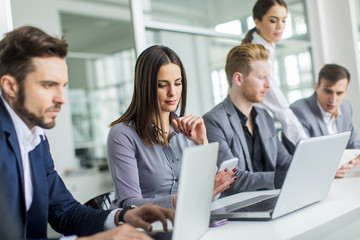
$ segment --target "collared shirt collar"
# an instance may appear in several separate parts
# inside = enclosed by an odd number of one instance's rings
[[[6,108],[9,113],[12,120],[18,137],[19,143],[25,143],[29,144],[30,150],[30,151],[34,149],[40,142],[41,139],[40,139],[39,135],[43,137],[44,137],[44,132],[42,128],[37,126],[36,126],[30,130],[23,120],[18,116],[3,97],[1,95],[1,98],[3,101]]]
[[[173,119],[177,119],[178,117],[178,116],[175,112],[171,112],[170,115],[170,123],[169,136],[169,140],[175,136],[175,135],[180,134],[179,130],[175,128],[172,121]],[[156,130],[157,128],[153,122],[152,124],[152,128]]]
[[[336,133],[337,133],[336,118],[334,115],[325,111],[317,100],[316,102],[319,108],[323,119],[328,129],[329,134]],[[339,117],[341,115],[341,111],[339,107],[338,109],[338,113],[337,117]]]
[[[329,120],[333,118],[335,118],[333,114],[326,112],[322,107],[318,101],[316,101],[317,104],[319,108],[324,119],[329,119]],[[338,110],[338,116],[337,116],[338,118],[341,114],[341,111],[339,107]]]
[[[276,48],[275,44],[273,43],[271,44],[269,43],[256,32],[254,32],[253,35],[253,43],[260,44],[264,46],[270,53],[270,55],[274,55]]]
[[[21,159],[23,167],[24,184],[25,194],[25,198],[26,210],[28,211],[32,203],[33,197],[33,188],[30,168],[31,168],[29,153],[41,142],[41,137],[38,135],[44,136],[43,129],[36,126],[30,130],[23,120],[18,116],[3,97],[1,96],[2,101],[3,101],[6,108],[9,113],[15,128],[16,133],[19,145],[21,155]]]
[[[179,130],[174,127],[173,124],[172,120],[175,119],[175,121],[178,117],[178,116],[175,112],[171,112],[170,115],[170,134],[174,134],[172,133],[175,132],[178,134],[180,133]],[[171,135],[170,137],[172,137]]]
[[[234,105],[233,105],[243,126],[247,124],[246,123],[248,119],[248,117],[247,117]],[[257,115],[257,113],[254,107],[253,107],[250,114],[251,114],[251,116],[254,123],[255,121],[255,119]]]

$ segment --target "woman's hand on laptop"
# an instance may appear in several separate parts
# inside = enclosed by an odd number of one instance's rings
[[[174,218],[175,214],[173,210],[148,203],[140,207],[133,209],[127,211],[124,216],[124,220],[127,224],[128,223],[137,228],[142,228],[148,232],[152,231],[152,227],[151,223],[153,223],[159,220],[161,221],[164,229],[164,231],[168,231],[166,218],[170,219],[173,224],[174,224]]]
[[[233,177],[237,170],[238,169],[234,168],[230,170],[226,168],[226,169],[223,170],[217,173],[215,177],[213,193],[213,197],[229,188],[237,179],[237,177]]]

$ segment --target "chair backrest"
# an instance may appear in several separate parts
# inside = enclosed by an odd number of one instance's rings
[[[86,202],[84,205],[86,205],[86,206],[98,209],[107,210],[111,208],[112,201],[113,202],[116,198],[116,196],[114,191],[112,191],[110,192],[104,193],[93,198]]]

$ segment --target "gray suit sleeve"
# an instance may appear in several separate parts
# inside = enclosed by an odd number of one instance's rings
[[[349,149],[360,149],[360,141],[358,136],[353,126],[352,127],[351,134],[348,144],[346,148]]]
[[[274,189],[274,183],[275,171],[271,172],[254,172],[246,170],[246,163],[241,147],[240,143],[234,141],[234,132],[229,125],[229,131],[226,130],[227,120],[222,116],[220,117],[216,114],[222,115],[226,113],[219,113],[215,114],[212,111],[211,114],[207,114],[203,117],[206,126],[208,138],[209,142],[219,142],[218,166],[220,166],[222,162],[228,159],[235,157],[239,159],[237,170],[238,170],[235,175],[238,178],[229,189],[222,193],[221,196],[222,197],[230,195],[244,191],[251,191],[263,189]]]
[[[264,190],[273,189],[275,188],[274,182],[275,178],[275,171],[265,172],[253,172],[241,169],[239,169],[235,174],[238,178],[230,188],[222,193],[221,197],[223,197],[241,192],[248,191]]]
[[[210,115],[209,116],[208,114],[203,116],[204,121],[206,128],[208,141],[211,143],[212,142],[218,142],[219,144],[219,148],[217,164],[218,166],[219,167],[223,161],[236,157],[233,153],[229,145],[228,140],[225,133],[223,128],[219,122]]]
[[[303,126],[304,130],[308,136],[311,136],[311,126],[308,120],[310,114],[312,116],[313,114],[306,104],[304,103],[306,102],[296,102],[290,106],[290,108],[294,113],[300,122]]]
[[[351,135],[346,148],[349,149],[360,149],[360,140],[355,130],[351,120],[352,118],[352,108],[350,102],[344,100],[343,104],[347,112],[348,113],[344,113],[345,122],[344,124],[348,123],[346,129],[348,129],[351,131]]]

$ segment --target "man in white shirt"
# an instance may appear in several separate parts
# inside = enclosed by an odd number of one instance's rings
[[[49,129],[55,127],[55,119],[65,101],[65,88],[68,82],[67,71],[65,60],[68,45],[64,40],[52,37],[36,27],[25,26],[8,33],[0,42],[0,83],[1,87],[0,106],[0,173],[7,185],[7,191],[1,193],[10,205],[8,209],[10,215],[17,219],[20,223],[20,236],[25,239],[47,238],[47,222],[56,230],[65,235],[72,235],[61,239],[75,239],[79,236],[91,236],[87,239],[151,239],[145,233],[137,231],[134,227],[140,227],[151,232],[151,223],[157,220],[161,220],[166,231],[166,218],[173,220],[175,214],[172,210],[159,207],[151,204],[135,209],[128,208],[105,211],[89,208],[82,205],[74,199],[55,170],[48,143],[42,128]],[[117,227],[121,223],[129,223]]]
[[[360,148],[360,140],[356,133],[352,123],[352,110],[350,102],[344,99],[350,79],[350,74],[344,67],[334,64],[327,64],[320,70],[318,80],[315,86],[315,92],[311,97],[299,100],[292,104],[290,107],[302,124],[305,130],[310,137],[321,136],[340,132],[351,131],[351,135],[347,147],[349,149]],[[348,164],[343,165],[338,171],[336,177],[344,177],[348,171],[353,165],[358,163],[357,159]]]

